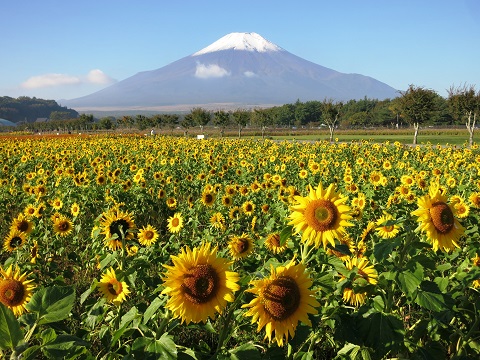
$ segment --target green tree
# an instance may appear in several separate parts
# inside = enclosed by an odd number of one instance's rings
[[[187,114],[186,114],[180,124],[184,130],[184,136],[186,137],[188,136],[188,132],[190,128],[195,126],[195,122],[191,113]]]
[[[179,116],[175,114],[165,114],[162,116],[163,122],[167,127],[169,127],[173,135],[173,131],[175,127],[179,124]]]
[[[266,138],[265,137],[265,132],[267,127],[273,124],[273,115],[271,109],[254,109],[253,114],[252,112],[251,117],[252,123],[253,123],[261,128],[262,139]]]
[[[448,91],[448,97],[447,101],[449,110],[454,120],[460,122],[464,120],[466,121],[466,127],[469,133],[469,146],[471,147],[473,143],[474,132],[477,114],[480,112],[480,91],[477,92],[474,85],[465,85],[457,87],[452,86]]]
[[[114,128],[114,122],[111,117],[104,117],[100,119],[98,123],[98,127],[101,129],[104,129],[109,130]]]
[[[417,138],[420,124],[427,122],[432,116],[435,109],[435,100],[438,95],[435,91],[418,86],[410,85],[406,91],[401,91],[401,97],[399,97],[398,102],[399,108],[403,118],[410,124],[413,125],[415,131],[414,134],[413,145],[417,144]]]
[[[228,124],[229,124],[230,120],[230,113],[226,111],[222,110],[219,110],[214,112],[213,122],[216,127],[217,125],[220,129],[220,133],[222,138],[223,138],[225,129]]]
[[[332,99],[325,99],[321,102],[322,112],[321,118],[324,124],[328,126],[330,134],[329,141],[332,142],[333,140],[334,131],[339,124],[340,120],[340,112],[344,103],[340,102],[334,103]]]
[[[211,118],[211,113],[204,109],[200,107],[196,107],[191,110],[191,114],[194,121],[200,128],[202,135],[204,131],[204,126],[205,126],[210,122]]]
[[[241,134],[242,130],[248,123],[251,115],[249,111],[244,109],[236,109],[232,114],[232,118],[234,123],[237,125],[238,129],[238,137],[241,138]]]

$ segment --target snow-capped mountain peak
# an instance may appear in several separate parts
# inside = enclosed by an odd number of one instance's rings
[[[210,45],[195,53],[191,56],[195,56],[217,51],[234,49],[232,50],[241,50],[261,52],[274,51],[282,51],[282,48],[267,40],[260,35],[254,32],[246,33],[234,32],[236,33],[231,33],[224,36]]]

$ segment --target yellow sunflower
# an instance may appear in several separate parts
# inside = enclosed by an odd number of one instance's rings
[[[309,184],[309,194],[305,197],[299,196],[295,196],[296,204],[291,207],[292,211],[289,217],[291,220],[288,225],[294,225],[294,233],[302,233],[301,237],[303,242],[309,245],[314,244],[317,249],[322,243],[325,250],[329,243],[334,247],[335,245],[335,239],[341,239],[346,232],[345,227],[354,225],[347,221],[351,218],[350,211],[350,207],[346,204],[347,198],[336,192],[333,183],[325,191],[320,183],[315,191]]]
[[[375,285],[377,282],[378,274],[373,265],[369,265],[368,259],[364,257],[354,257],[347,259],[345,265],[348,270],[352,270],[356,267],[357,274],[353,281],[361,279],[365,280],[369,284]],[[367,292],[356,292],[351,288],[346,287],[343,292],[343,300],[349,303],[354,306],[358,306],[364,304],[367,296]],[[345,279],[342,275],[341,281]]]
[[[114,251],[122,247],[122,237],[126,240],[134,239],[132,231],[135,227],[133,216],[129,213],[119,210],[118,206],[115,206],[102,214],[100,222],[101,228],[102,229],[101,234],[104,234],[105,238],[105,245]]]
[[[24,214],[20,213],[12,222],[12,224],[10,228],[10,230],[17,230],[24,233],[29,234],[33,229],[33,222],[27,218]]]
[[[71,205],[71,213],[73,217],[77,217],[78,216],[80,212],[80,208],[78,204],[76,202]]]
[[[155,228],[150,225],[148,225],[139,230],[138,239],[139,243],[144,246],[150,246],[156,242],[159,236],[158,232]]]
[[[73,223],[68,217],[61,215],[59,217],[54,220],[53,229],[55,233],[61,236],[68,236],[73,230]]]
[[[288,248],[287,241],[282,245],[281,246],[280,239],[280,234],[278,233],[272,233],[267,236],[264,244],[267,248],[268,249],[275,254],[279,254],[283,252]]]
[[[419,218],[416,220],[420,223],[415,231],[420,231],[425,232],[428,239],[432,242],[433,250],[443,249],[447,253],[455,247],[459,247],[457,242],[464,233],[465,229],[455,217],[456,210],[447,203],[447,196],[442,194],[437,186],[430,186],[429,193],[418,199],[418,209],[411,213]]]
[[[238,236],[233,236],[228,245],[229,250],[231,255],[234,260],[242,259],[252,253],[253,249],[253,242],[251,238],[248,234],[243,233],[242,235]]]
[[[226,227],[225,222],[225,217],[219,212],[215,212],[210,218],[210,223],[212,228],[221,230],[225,230]]]
[[[35,264],[38,258],[40,258],[40,256],[38,252],[38,243],[35,239],[33,242],[33,245],[30,251],[30,263],[31,263]]]
[[[126,298],[130,293],[127,283],[117,280],[115,272],[113,268],[110,268],[102,275],[101,280],[97,284],[98,290],[100,291],[107,301],[113,303],[114,305],[118,305],[122,302],[126,300]]]
[[[311,322],[307,314],[318,314],[315,308],[320,305],[315,298],[313,291],[309,290],[313,282],[309,277],[305,265],[301,263],[297,264],[292,260],[286,266],[282,266],[275,268],[271,266],[271,277],[258,280],[254,280],[250,282],[251,288],[245,291],[253,293],[256,297],[249,303],[242,306],[242,308],[249,308],[245,316],[252,316],[252,324],[257,322],[257,333],[264,327],[266,332],[265,338],[272,342],[272,336],[279,346],[283,346],[284,342],[288,342],[289,336],[293,338],[298,322],[302,322],[311,327]]]
[[[8,252],[12,252],[20,248],[25,244],[26,240],[26,233],[20,231],[16,229],[12,229],[8,234],[4,240],[4,244],[3,246],[4,250]]]
[[[172,233],[179,233],[183,226],[183,218],[181,214],[182,213],[175,213],[175,214],[167,219],[167,226],[168,230]]]
[[[242,205],[242,209],[243,213],[249,216],[253,215],[255,208],[255,204],[251,201],[245,201]]]
[[[202,198],[201,200],[204,205],[208,207],[210,207],[214,204],[216,197],[215,193],[207,191],[204,191],[202,194]]]
[[[376,226],[377,226],[375,229],[379,235],[381,237],[384,239],[388,239],[393,238],[398,234],[400,230],[400,226],[396,224],[390,224],[388,223],[394,221],[394,219],[392,215],[388,214],[385,214],[379,218],[376,222]]]
[[[234,292],[241,288],[238,284],[239,276],[236,272],[226,271],[232,263],[226,259],[217,257],[217,247],[211,249],[210,243],[204,243],[199,247],[195,247],[192,251],[187,245],[178,256],[171,255],[173,265],[163,265],[167,270],[163,278],[165,288],[161,293],[170,296],[165,307],[172,311],[175,318],[180,318],[182,323],[195,323],[207,321],[208,317],[214,319],[216,312],[221,313],[229,302],[234,302]]]
[[[7,270],[5,270],[0,266],[0,302],[4,305],[12,310],[15,316],[21,316],[26,310],[25,306],[30,300],[32,295],[32,291],[35,287],[32,283],[33,280],[26,280],[30,274],[24,273],[20,275],[20,269],[16,266],[14,270],[11,264]]]

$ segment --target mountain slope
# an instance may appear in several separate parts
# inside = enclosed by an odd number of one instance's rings
[[[298,98],[303,101],[331,98],[337,100],[361,99],[365,97],[381,99],[396,97],[396,90],[373,78],[357,74],[344,74],[311,62],[292,54],[254,33],[231,33],[203,49],[195,53],[156,70],[141,72],[100,91],[83,97],[61,102],[68,107],[149,107],[186,104],[232,103],[240,105],[282,104],[295,102]]]

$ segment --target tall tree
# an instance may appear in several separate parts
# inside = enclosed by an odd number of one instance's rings
[[[435,109],[435,100],[438,95],[435,91],[419,86],[409,85],[409,88],[405,91],[401,91],[401,96],[398,100],[399,108],[403,117],[408,123],[413,125],[415,131],[414,134],[413,145],[417,144],[417,138],[420,124],[424,123],[431,118]]]
[[[265,132],[267,127],[273,124],[273,115],[271,109],[254,109],[253,113],[251,114],[251,118],[253,123],[261,128],[262,139],[266,138],[265,137]]]
[[[477,92],[474,85],[467,85],[466,84],[456,87],[452,86],[448,91],[448,98],[447,102],[451,114],[454,119],[459,122],[466,119],[466,127],[469,133],[469,146],[473,146],[473,139],[476,120],[477,115],[480,111],[480,91]]]
[[[208,124],[210,122],[211,118],[211,113],[208,111],[200,107],[196,107],[191,110],[191,114],[193,119],[195,122],[200,128],[202,135],[204,131],[204,126]]]
[[[186,114],[180,124],[184,130],[184,136],[187,137],[189,129],[195,125],[195,121],[194,121],[191,113],[187,113],[189,114]]]
[[[330,134],[329,141],[332,142],[333,140],[334,129],[338,126],[340,119],[340,112],[344,103],[340,102],[334,103],[332,99],[325,98],[321,103],[322,113],[321,118],[324,124],[328,126]]]
[[[244,109],[236,109],[232,114],[232,118],[235,124],[237,125],[238,129],[238,136],[240,139],[242,129],[247,125],[251,115],[249,111]]]
[[[228,124],[230,121],[230,113],[226,111],[222,110],[219,110],[214,112],[213,122],[216,127],[217,125],[220,129],[220,133],[222,138],[223,138],[225,129]]]

